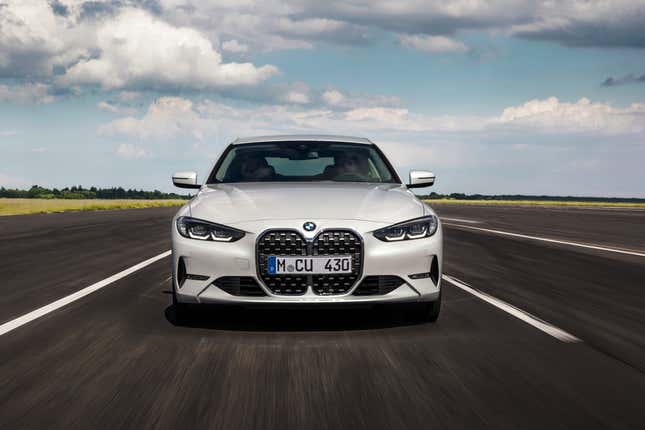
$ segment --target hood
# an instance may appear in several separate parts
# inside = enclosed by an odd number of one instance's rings
[[[229,225],[242,222],[262,220],[309,219],[348,219],[390,223],[402,221],[424,215],[425,205],[414,196],[406,187],[398,184],[342,183],[273,183],[215,184],[204,186],[190,203],[191,216],[198,218]]]

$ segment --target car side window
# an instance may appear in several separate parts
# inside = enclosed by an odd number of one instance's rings
[[[234,170],[231,165],[232,162],[235,157],[235,151],[231,149],[226,155],[215,175],[215,179],[220,182],[224,182],[227,176],[231,176],[232,170]]]

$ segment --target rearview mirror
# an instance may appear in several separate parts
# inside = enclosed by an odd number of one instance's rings
[[[197,189],[201,187],[197,182],[197,172],[177,172],[173,174],[172,180],[174,185],[180,188],[186,188]]]
[[[434,173],[427,171],[411,170],[409,174],[409,184],[406,186],[409,188],[417,188],[428,187],[433,185],[435,181],[435,177]]]

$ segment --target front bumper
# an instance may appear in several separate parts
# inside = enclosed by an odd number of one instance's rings
[[[173,219],[172,232],[172,263],[175,294],[178,301],[184,303],[246,304],[250,305],[269,304],[367,304],[434,301],[438,299],[441,286],[443,244],[441,224],[433,237],[397,242],[383,242],[375,238],[370,232],[387,225],[373,222],[352,220],[295,220],[284,220],[248,222],[231,225],[247,232],[244,238],[232,243],[208,242],[185,238],[178,234]],[[362,274],[352,288],[344,294],[317,295],[310,288],[302,295],[284,295],[271,293],[258,275],[256,256],[256,240],[268,229],[296,229],[304,238],[312,238],[315,233],[306,232],[301,228],[305,221],[315,221],[320,230],[351,229],[363,239],[363,259]],[[232,295],[213,284],[220,277],[253,277],[266,295],[260,296],[248,296]],[[367,276],[397,276],[404,281],[399,287],[384,295],[353,295],[357,288]],[[412,279],[410,275],[430,272],[433,259],[438,262],[438,274],[436,284],[431,277]],[[201,278],[188,277],[180,286],[177,280],[180,257],[187,273]]]

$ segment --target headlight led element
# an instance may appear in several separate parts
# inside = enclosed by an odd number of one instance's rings
[[[233,242],[243,238],[246,232],[229,227],[189,217],[179,217],[177,220],[177,229],[180,235],[184,237],[194,239],[206,241],[229,242]]]
[[[419,239],[431,236],[435,233],[438,227],[438,223],[437,218],[433,215],[423,217],[410,220],[377,230],[373,232],[374,236],[380,240],[388,242],[407,240]]]

